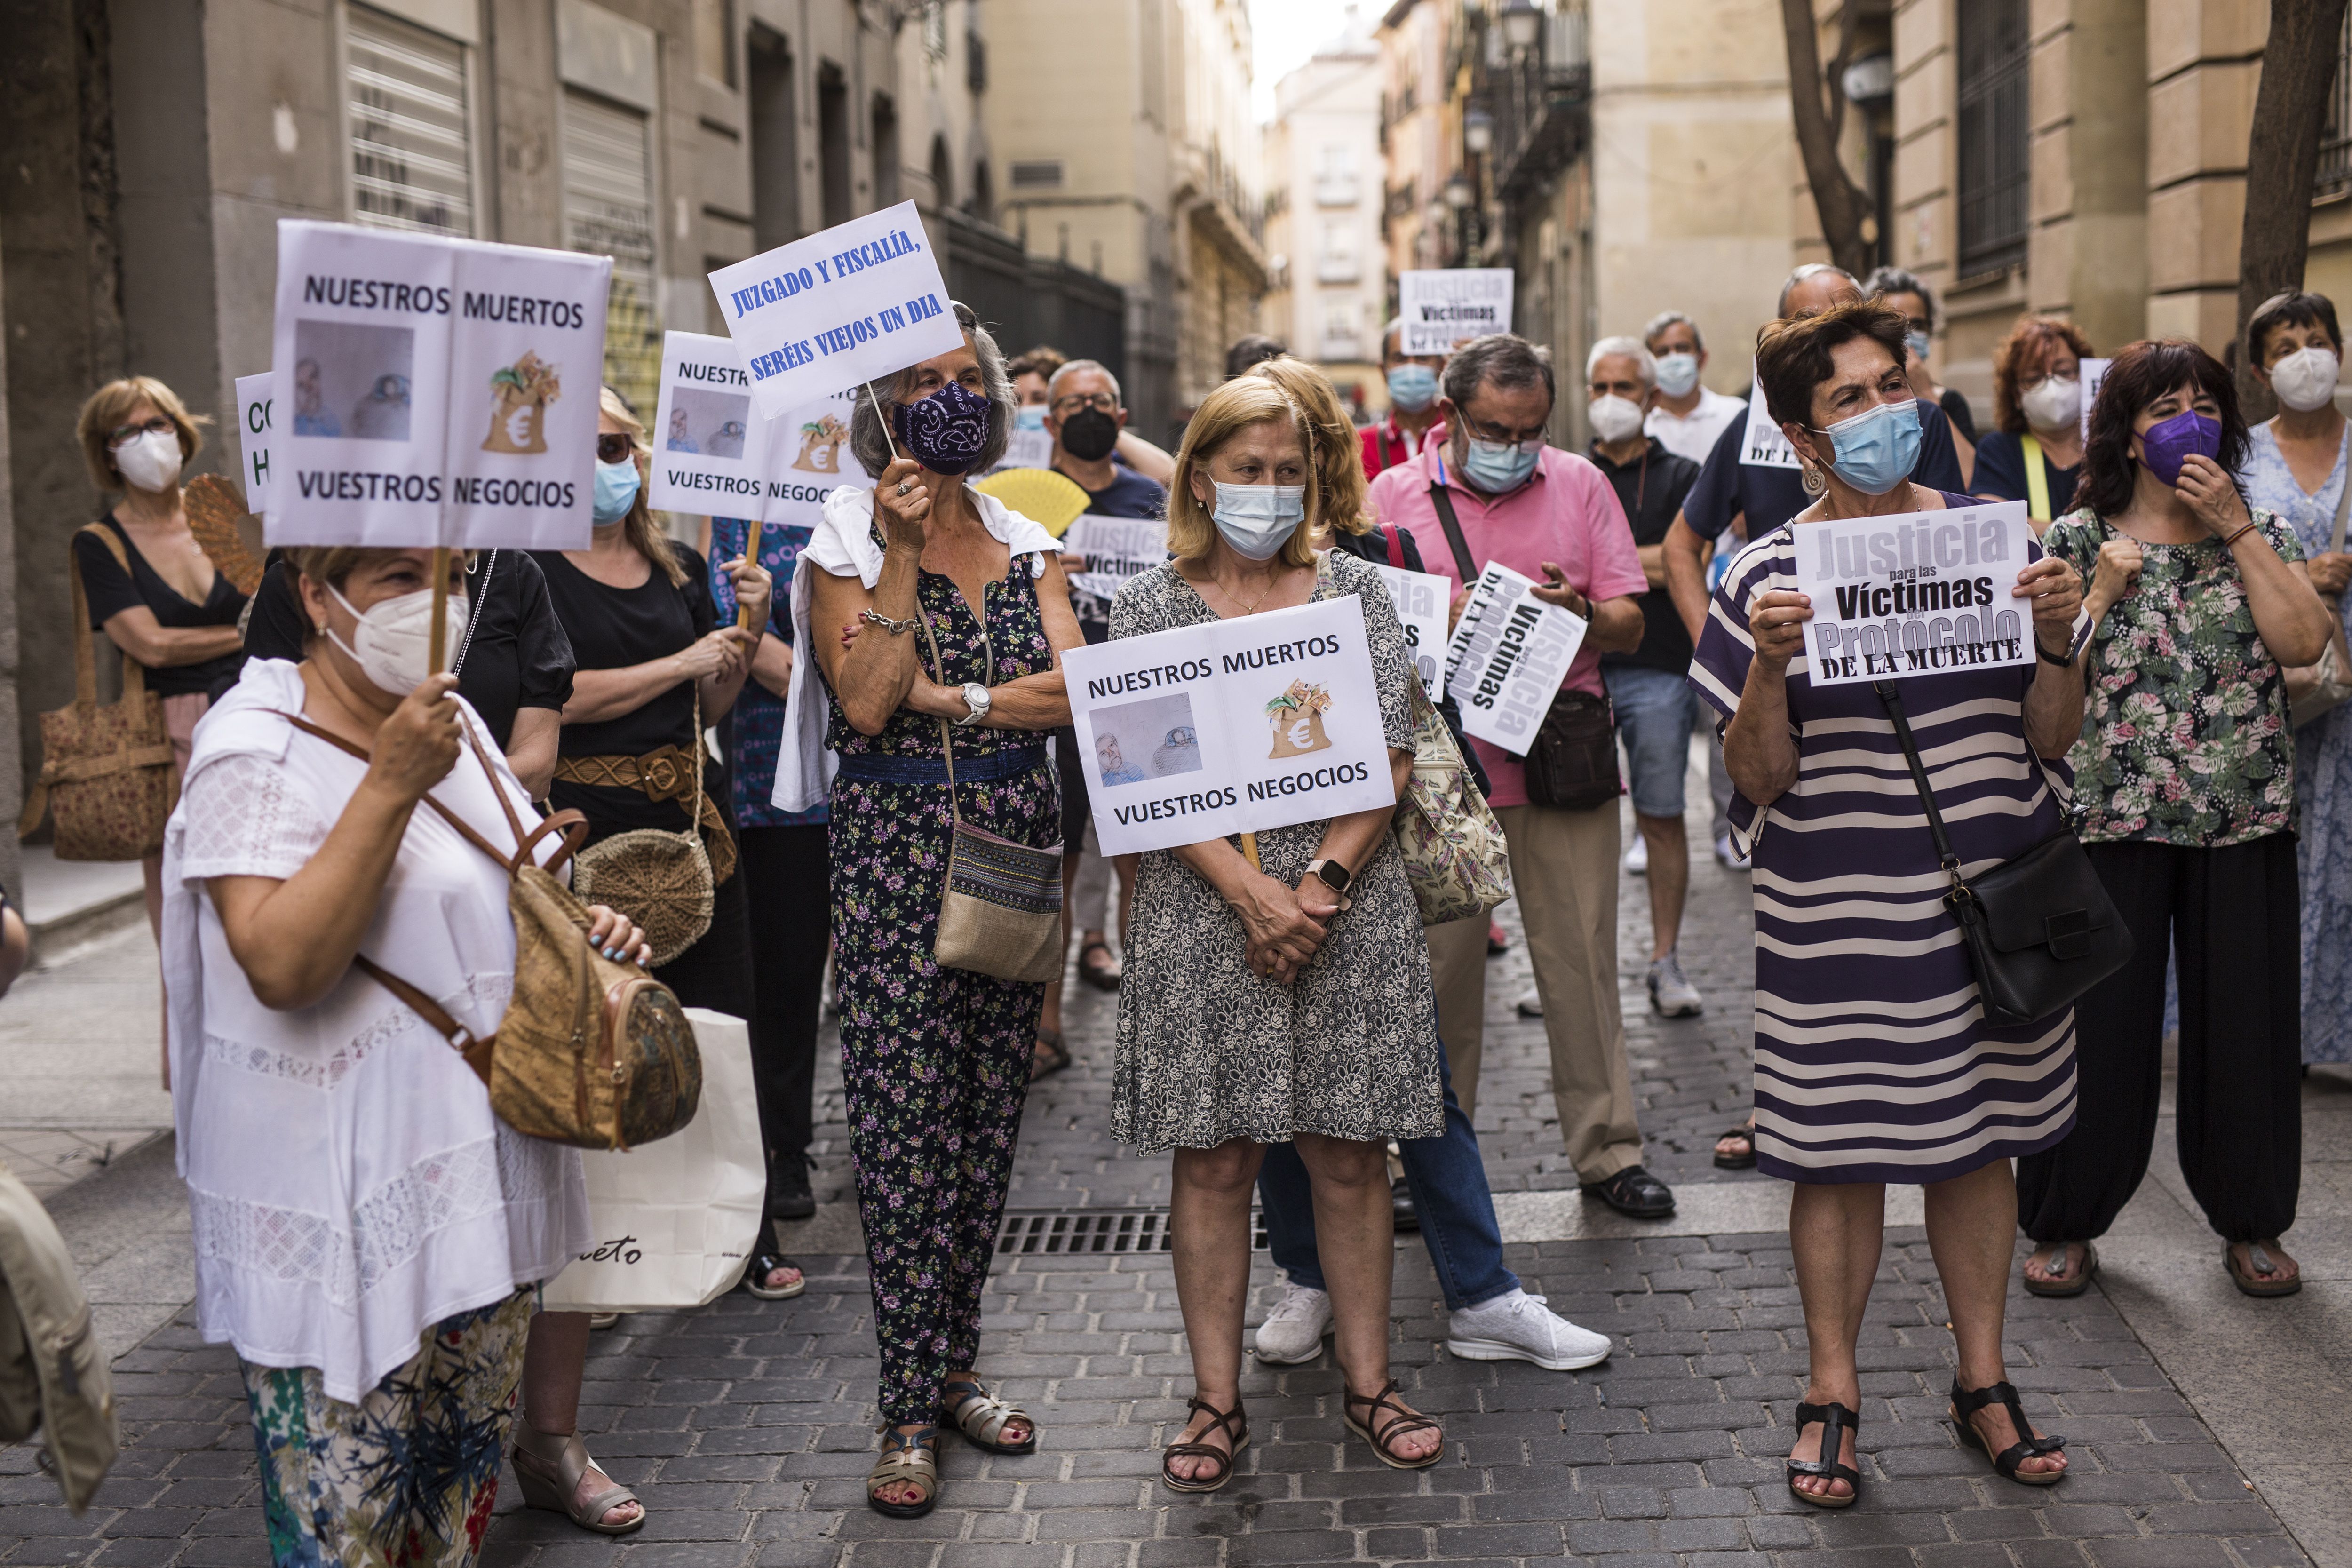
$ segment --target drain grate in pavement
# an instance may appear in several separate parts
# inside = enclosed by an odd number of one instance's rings
[[[1082,1212],[1006,1212],[997,1248],[1000,1254],[1046,1255],[1167,1253],[1172,1247],[1166,1208]],[[1262,1215],[1254,1210],[1252,1217],[1253,1249],[1264,1251],[1269,1246]]]

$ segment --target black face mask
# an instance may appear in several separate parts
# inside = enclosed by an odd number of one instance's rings
[[[1108,456],[1115,447],[1120,429],[1114,416],[1097,408],[1088,407],[1065,418],[1061,423],[1060,444],[1068,455],[1082,461],[1097,461]]]

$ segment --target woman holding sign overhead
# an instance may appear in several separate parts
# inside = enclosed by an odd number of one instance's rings
[[[1250,1194],[1266,1144],[1295,1143],[1311,1181],[1322,1272],[1331,1299],[1348,1423],[1388,1466],[1414,1469],[1437,1462],[1443,1432],[1404,1404],[1387,1365],[1392,1207],[1384,1159],[1387,1140],[1439,1138],[1445,1129],[1433,997],[1417,905],[1388,829],[1393,809],[1386,807],[1145,854],[1139,866],[1119,1016],[1113,1131],[1147,1152],[1171,1148],[1173,1259],[1196,1381],[1190,1418],[1165,1451],[1161,1480],[1175,1491],[1213,1491],[1228,1481],[1250,1435],[1238,1388],[1248,1269]],[[1129,580],[1113,602],[1114,641],[1352,595],[1360,601],[1392,777],[1400,792],[1413,763],[1412,668],[1394,606],[1375,570],[1350,554],[1314,548],[1322,518],[1307,417],[1277,382],[1246,374],[1213,391],[1191,420],[1170,494],[1169,563]]]
[[[2036,1435],[2004,1370],[2000,1336],[2017,1205],[2009,1159],[2050,1147],[2074,1125],[2074,1021],[2071,1008],[2019,1028],[1990,1026],[1968,952],[1944,900],[1950,887],[1895,724],[1907,718],[1960,868],[1976,877],[2063,833],[2063,758],[2082,723],[2083,678],[2067,655],[2082,587],[2073,568],[2046,557],[1977,583],[2000,614],[2029,610],[2035,662],[1874,682],[1814,683],[1807,623],[1837,611],[1794,590],[1809,531],[1849,519],[1930,514],[1975,503],[1910,482],[1921,444],[1920,410],[1906,380],[1906,319],[1880,304],[1854,302],[1766,328],[1756,356],[1765,398],[1820,500],[1740,552],[1713,600],[1691,670],[1698,693],[1723,715],[1735,833],[1756,862],[1756,1150],[1761,1173],[1793,1182],[1790,1234],[1812,1364],[1787,1470],[1791,1492],[1817,1508],[1850,1507],[1862,1489],[1855,1443],[1862,1399],[1854,1350],[1881,1253],[1885,1184],[1917,1184],[1958,1351],[1950,1404],[1964,1437],[2014,1482],[2047,1486],[2065,1474],[2062,1441]]]
[[[846,1119],[868,1253],[886,1434],[866,1491],[876,1511],[906,1519],[928,1513],[937,1501],[939,1426],[949,1423],[982,1451],[1015,1456],[1036,1451],[1035,1423],[977,1382],[982,1297],[1021,1125],[1044,987],[1011,952],[1001,913],[1058,974],[1062,819],[1048,731],[1070,722],[1058,656],[1082,643],[1052,534],[964,482],[1003,455],[1015,414],[1013,391],[997,347],[968,307],[953,306],[965,343],[871,385],[851,421],[851,449],[877,485],[835,490],[803,558],[793,595],[796,642],[814,655],[794,667],[793,719],[825,703],[824,745],[840,758],[830,793],[830,848]],[[778,783],[778,802],[793,807],[817,795],[825,759],[791,720],[796,762]],[[950,943],[950,915],[972,918],[982,941]]]

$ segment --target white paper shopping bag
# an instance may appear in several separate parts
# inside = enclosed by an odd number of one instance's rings
[[[762,1221],[767,1184],[746,1024],[739,1018],[706,1009],[688,1008],[703,1063],[703,1086],[697,1114],[685,1129],[669,1138],[624,1152],[587,1152],[583,1155],[594,1244],[545,1288],[544,1307],[553,1310],[643,1310],[698,1307],[715,1300],[740,1281]]]

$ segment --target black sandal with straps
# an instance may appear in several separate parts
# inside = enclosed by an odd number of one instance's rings
[[[2065,1477],[2065,1469],[2022,1473],[2019,1468],[2024,1459],[2058,1453],[2065,1447],[2064,1437],[2034,1436],[2015,1386],[2004,1380],[1974,1391],[1963,1390],[1955,1377],[1951,1391],[1951,1413],[1963,1441],[1985,1453],[1999,1474],[2016,1483],[2032,1486],[2052,1486]],[[1977,1430],[1969,1417],[1995,1402],[2003,1405],[2021,1440],[1996,1455],[1989,1439]]]
[[[1835,1402],[1824,1405],[1799,1404],[1795,1410],[1795,1424],[1800,1436],[1803,1426],[1820,1422],[1823,1428],[1818,1458],[1810,1461],[1790,1458],[1785,1461],[1789,1490],[1802,1502],[1821,1509],[1842,1510],[1852,1506],[1858,1500],[1864,1479],[1856,1468],[1838,1461],[1843,1448],[1843,1433],[1859,1431],[1858,1413]],[[1845,1481],[1851,1489],[1844,1497],[1807,1490],[1797,1484],[1800,1476]]]
[[[1197,1396],[1189,1401],[1188,1413],[1203,1413],[1212,1418],[1199,1435],[1204,1438],[1213,1430],[1223,1427],[1232,1446],[1230,1451],[1199,1440],[1173,1442],[1163,1450],[1162,1481],[1170,1489],[1181,1492],[1211,1492],[1222,1489],[1231,1478],[1239,1455],[1249,1444],[1248,1429],[1239,1400],[1232,1410],[1222,1412]],[[1217,1460],[1218,1467],[1213,1479],[1181,1479],[1169,1468],[1169,1462],[1182,1456]]]
[[[1374,1395],[1344,1394],[1345,1420],[1349,1428],[1364,1438],[1382,1463],[1398,1469],[1415,1469],[1435,1465],[1444,1454],[1443,1441],[1426,1456],[1416,1458],[1401,1457],[1391,1447],[1396,1437],[1424,1430],[1443,1432],[1440,1423],[1413,1413],[1390,1395],[1401,1391],[1401,1384],[1392,1378]],[[1384,1409],[1398,1417],[1375,1430],[1371,1424]],[[1357,1420],[1354,1406],[1366,1406],[1364,1421]]]

